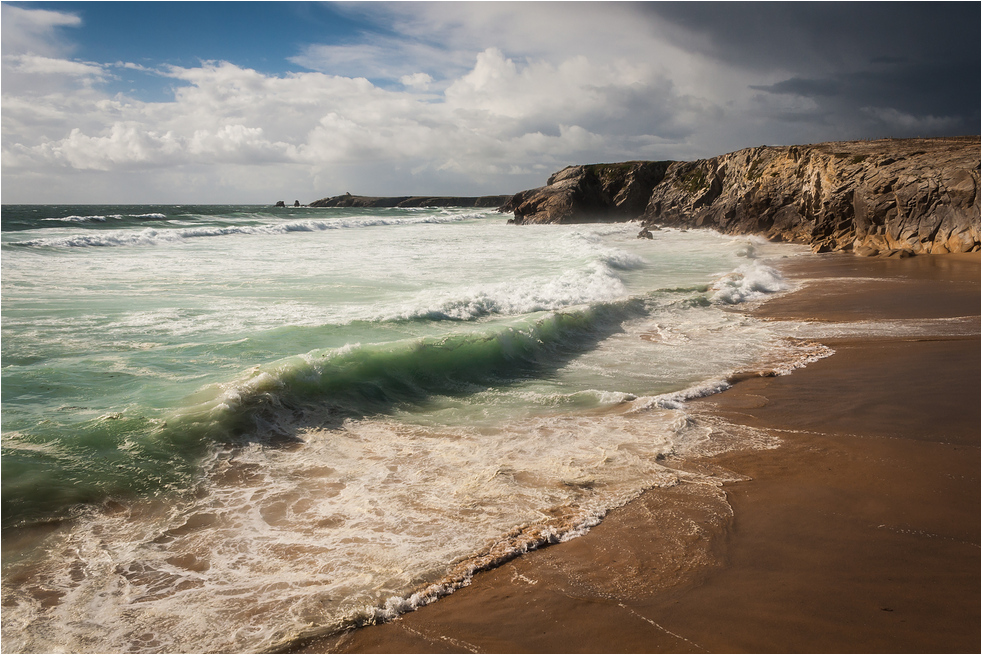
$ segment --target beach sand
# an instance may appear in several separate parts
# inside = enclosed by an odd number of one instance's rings
[[[474,577],[472,585],[394,621],[296,645],[296,652],[974,652],[980,650],[980,343],[979,336],[928,338],[865,336],[821,340],[837,353],[783,377],[749,377],[721,394],[689,403],[695,422],[781,441],[778,448],[737,450],[676,464],[689,471],[709,471],[734,481],[720,486],[687,481],[669,489],[654,489],[611,513],[584,537],[538,550]],[[754,313],[762,318],[849,321],[979,316],[981,262],[975,253],[883,260],[837,254],[786,260],[786,276],[810,281],[801,291],[767,302]]]

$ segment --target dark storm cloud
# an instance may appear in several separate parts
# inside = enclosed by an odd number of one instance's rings
[[[925,65],[911,64],[895,67],[890,70],[867,70],[839,74],[824,78],[792,78],[767,86],[751,86],[750,88],[776,94],[788,94],[859,106],[886,106],[904,110],[912,114],[935,115],[956,114],[971,115],[973,108],[977,116],[980,96],[978,82],[972,84],[972,76],[978,76],[978,64],[956,60],[943,69]]]
[[[652,3],[645,8],[686,31],[707,37],[696,43],[706,54],[756,69],[833,64],[844,65],[848,60],[881,61],[939,61],[966,57],[979,62],[979,23],[982,12],[977,2],[932,2],[808,3],[786,2],[751,3],[723,3]],[[677,35],[691,45],[684,34]]]
[[[750,88],[777,94],[786,94],[799,95],[807,97],[824,96],[836,96],[842,92],[843,85],[835,80],[807,79],[795,77],[769,86],[751,85]]]
[[[755,85],[750,88],[777,96],[799,96],[815,103],[802,114],[832,120],[870,120],[869,116],[906,116],[916,120],[905,122],[908,129],[928,136],[930,123],[936,131],[978,133],[980,116],[980,4],[972,2],[938,3],[875,3],[655,3],[645,8],[676,28],[667,36],[680,45],[736,67],[760,73],[792,72],[787,78],[769,85]],[[794,120],[794,113],[783,110],[774,114],[783,120]]]

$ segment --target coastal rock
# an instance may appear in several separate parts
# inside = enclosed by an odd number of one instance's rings
[[[671,162],[644,162],[637,161],[614,164],[599,164],[567,167],[550,177],[545,187],[521,192],[512,197],[498,211],[514,213],[513,223],[571,223],[628,220],[635,218],[644,210],[654,187],[662,180]]]
[[[979,137],[949,139],[898,139],[829,143],[804,146],[751,148],[705,160],[671,165],[662,184],[655,189],[643,216],[643,223],[691,227],[708,227],[730,234],[759,234],[773,240],[809,244],[816,252],[853,251],[860,255],[901,256],[926,253],[966,252],[979,249]]]
[[[358,196],[347,193],[340,196],[323,198],[310,203],[309,207],[355,207],[359,208],[414,207],[471,207],[492,208],[499,207],[511,198],[507,195],[472,197],[416,196],[381,197]]]
[[[758,234],[772,240],[808,244],[817,252],[849,251],[868,256],[908,256],[912,254],[969,252],[980,249],[980,143],[979,136],[929,139],[889,139],[778,147],[760,146],[694,162],[640,162],[567,167],[553,176],[545,187],[517,193],[501,210],[514,212],[514,223],[552,223],[642,219],[642,227],[711,228],[727,234]],[[647,197],[646,207],[638,209],[638,196]]]

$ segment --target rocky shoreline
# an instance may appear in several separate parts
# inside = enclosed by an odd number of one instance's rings
[[[309,207],[379,208],[394,207],[497,207],[500,212],[514,214],[508,223],[521,224],[606,222],[641,220],[640,238],[661,227],[710,228],[726,234],[758,234],[770,240],[810,245],[817,252],[850,251],[863,256],[901,256],[980,251],[980,136],[834,142],[792,146],[760,146],[696,161],[639,161],[569,166],[550,176],[545,186],[509,195],[470,197],[424,196],[375,197],[347,194],[315,200]]]
[[[358,196],[347,193],[343,195],[324,198],[309,203],[308,207],[333,207],[384,208],[397,207],[401,208],[414,207],[476,207],[487,208],[500,207],[511,198],[507,195],[472,197],[416,196],[383,197]]]
[[[798,146],[760,146],[693,162],[632,162],[567,167],[550,177],[546,186],[517,193],[498,210],[514,213],[513,224],[642,220],[642,237],[663,225],[684,228],[708,227],[727,234],[758,234],[771,240],[808,244],[817,252],[850,251],[860,255],[896,256],[968,252],[980,250],[980,137],[969,137],[835,142]]]

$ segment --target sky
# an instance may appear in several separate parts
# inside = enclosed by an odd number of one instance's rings
[[[550,174],[570,164],[638,160],[692,160],[759,145],[791,145],[837,140],[978,134],[980,130],[980,2],[767,3],[449,2],[2,2],[0,117],[2,124],[2,203],[240,203],[307,202],[333,195],[503,195],[543,185]]]

